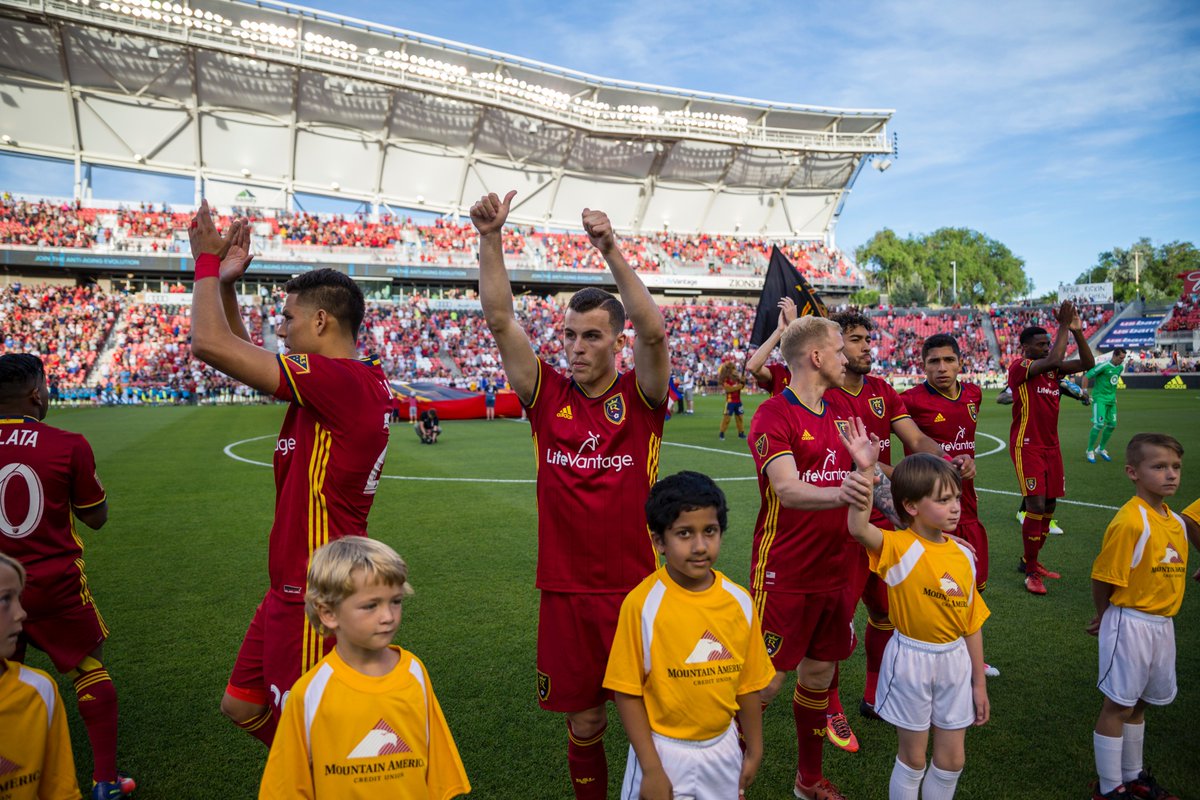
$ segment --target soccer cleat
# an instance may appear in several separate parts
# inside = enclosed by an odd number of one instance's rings
[[[846,798],[828,779],[824,777],[811,787],[804,786],[800,781],[800,776],[797,772],[794,788],[794,795],[801,800],[846,800]]]
[[[860,703],[859,709],[860,715],[867,719],[876,720],[883,720],[876,711],[873,705],[869,703],[864,699]]]
[[[859,743],[848,722],[847,718],[843,712],[827,716],[826,735],[830,742],[835,746],[847,752],[854,753],[859,751]]]
[[[1016,518],[1019,523],[1023,523],[1025,516],[1025,511],[1017,511]]]
[[[723,440],[725,439],[725,435],[723,432],[718,435],[719,440]]]
[[[1046,595],[1047,591],[1041,577],[1036,574],[1027,574],[1025,580],[1025,587],[1029,593],[1037,595]]]
[[[745,432],[741,432],[737,435],[739,439],[745,439],[747,438],[747,434]]]
[[[1059,525],[1056,519],[1052,518],[1049,526],[1048,533],[1057,535],[1065,533]]]
[[[1147,771],[1142,770],[1136,779],[1125,784],[1129,797],[1139,800],[1180,800],[1177,796],[1164,789],[1157,782]]]
[[[96,782],[93,785],[90,797],[93,800],[121,800],[126,796],[122,790],[119,782]]]
[[[1036,562],[1034,568],[1034,574],[1043,579],[1060,579],[1061,575],[1056,572],[1048,570],[1041,562]]]
[[[1099,454],[1102,459],[1107,462],[1111,462],[1112,458],[1106,449],[1099,450]]]
[[[123,794],[128,795],[135,791],[137,787],[136,783],[130,776],[123,772],[118,771],[117,783]]]
[[[1098,782],[1093,782],[1093,790],[1091,796],[1092,800],[1132,800],[1132,795],[1127,789],[1125,785],[1119,785],[1114,789],[1106,793],[1100,793]]]
[[[1000,672],[997,668],[990,664],[985,663],[984,667],[984,671],[985,677],[991,678],[992,677],[1000,677]]]
[[[1096,463],[1095,451],[1091,450],[1087,450],[1086,455],[1087,461],[1090,463]]]

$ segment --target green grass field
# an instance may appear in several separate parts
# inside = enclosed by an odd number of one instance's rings
[[[112,633],[105,656],[121,700],[120,764],[138,780],[140,798],[253,797],[266,752],[219,715],[218,704],[243,632],[266,586],[266,544],[273,503],[272,471],[225,455],[228,444],[238,456],[267,463],[284,408],[278,407],[54,410],[46,421],[88,435],[110,497],[110,524],[85,538],[89,579]],[[564,723],[537,708],[533,668],[536,621],[534,467],[528,427],[511,421],[448,422],[438,447],[421,447],[406,425],[394,427],[386,474],[371,516],[371,534],[395,546],[408,561],[417,594],[407,603],[398,641],[425,659],[478,798],[568,798]],[[986,598],[993,615],[983,630],[986,654],[1003,675],[989,682],[993,721],[967,736],[967,764],[958,798],[1082,798],[1093,775],[1092,728],[1101,697],[1096,690],[1096,641],[1083,632],[1092,612],[1089,575],[1106,523],[1132,491],[1119,463],[1090,465],[1082,458],[1090,418],[1086,409],[1064,400],[1061,425],[1070,499],[1056,514],[1067,534],[1049,539],[1043,561],[1064,574],[1043,599],[1026,594],[1015,568],[1020,549],[1015,476],[1005,451],[980,458],[981,516],[991,535],[992,573]],[[719,568],[745,584],[758,497],[747,445],[733,436],[718,443],[719,397],[699,399],[696,414],[668,422],[661,474],[693,468],[721,479],[732,509]],[[1174,704],[1148,713],[1146,755],[1161,782],[1184,797],[1200,797],[1200,760],[1187,732],[1200,716],[1200,586],[1191,582],[1177,625],[1179,694]],[[1109,449],[1119,454],[1132,433],[1157,429],[1180,437],[1188,451],[1177,509],[1200,495],[1200,433],[1200,396],[1196,392],[1128,391],[1120,395],[1121,423]],[[849,714],[863,748],[855,755],[827,749],[826,772],[850,798],[885,798],[895,751],[894,730]],[[787,690],[765,715],[767,754],[750,798],[790,798],[796,749]],[[90,775],[90,753],[69,684],[60,684],[67,701],[81,781]],[[614,709],[608,736],[612,797],[619,789],[627,746]],[[856,709],[864,678],[861,647],[842,668],[845,707]],[[991,393],[980,418],[980,432],[1007,440],[1009,409],[994,405]],[[979,438],[980,453],[997,448],[995,440]],[[760,394],[747,402],[747,421],[761,399]],[[32,654],[32,665],[50,668],[40,653]]]

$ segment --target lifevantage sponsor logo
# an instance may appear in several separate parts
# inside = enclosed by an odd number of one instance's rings
[[[827,449],[827,453],[821,467],[817,469],[809,469],[799,474],[804,482],[818,485],[823,484],[840,483],[846,479],[851,471],[847,469],[837,469],[837,452],[833,449]]]
[[[975,445],[974,441],[966,437],[967,431],[965,426],[960,426],[957,431],[954,442],[943,442],[942,446],[944,450],[950,453],[969,451],[973,452]]]
[[[578,470],[600,470],[617,472],[634,466],[634,457],[628,454],[607,455],[598,451],[603,437],[590,430],[576,453],[570,453],[560,449],[546,449],[545,462],[550,465]]]

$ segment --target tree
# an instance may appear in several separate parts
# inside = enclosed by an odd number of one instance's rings
[[[1143,237],[1128,248],[1115,247],[1098,255],[1096,264],[1078,277],[1077,283],[1089,283],[1114,282],[1114,299],[1124,302],[1134,299],[1139,292],[1152,302],[1168,302],[1177,299],[1182,290],[1182,281],[1177,275],[1200,269],[1200,251],[1190,242],[1172,242],[1155,247],[1149,237]]]

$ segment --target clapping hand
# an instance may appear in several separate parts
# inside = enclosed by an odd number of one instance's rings
[[[232,234],[239,227],[236,221],[227,236],[223,237],[214,223],[206,198],[201,204],[189,227],[189,237],[193,259],[197,258],[203,254],[212,254],[224,259],[233,240]]]
[[[227,251],[221,262],[219,276],[221,284],[232,284],[237,282],[244,274],[255,257],[249,253],[250,243],[250,225],[248,221],[239,219],[232,224],[228,235],[229,243]]]

